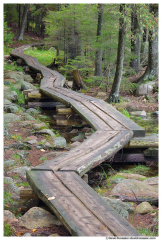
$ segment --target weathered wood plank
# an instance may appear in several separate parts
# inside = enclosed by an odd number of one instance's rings
[[[60,169],[66,171],[70,170],[75,171],[81,176],[88,171],[93,168],[100,164],[104,161],[111,157],[126,145],[132,137],[133,136],[133,132],[128,130],[129,131],[121,131],[113,138],[107,142],[100,147],[85,155],[78,158],[70,162],[64,167]]]
[[[92,102],[82,101],[83,104],[89,109],[102,119],[108,126],[110,126],[111,129],[116,130],[126,130],[128,129],[115,120],[110,116],[105,113],[105,112],[100,109],[97,108]]]
[[[101,119],[94,113],[89,109],[86,108],[88,107],[86,107],[81,103],[75,101],[75,103],[74,101],[71,108],[81,116],[94,130],[112,130],[111,127],[110,127]]]
[[[57,106],[61,106],[61,103],[57,102],[28,102],[28,108],[35,108],[39,107],[44,108],[55,108]]]
[[[72,194],[61,182],[52,171],[27,171],[27,179],[30,184],[36,193],[42,201],[44,201],[47,206],[49,206],[71,234],[75,236],[112,236],[112,234],[103,223],[102,223],[83,205],[81,201]]]
[[[115,109],[109,104],[102,100],[97,100],[99,101],[92,101],[92,103],[98,107],[100,109],[109,115],[113,118],[118,122],[124,126],[128,129],[132,130],[134,133],[134,137],[144,137],[145,135],[145,130],[130,119],[125,116]]]
[[[32,189],[21,189],[20,192],[20,199],[39,199],[39,198],[34,192]]]
[[[131,139],[129,143],[124,147],[127,148],[147,148],[151,147],[158,148],[159,144],[158,141],[158,137],[154,135],[147,134],[145,137],[135,137]]]
[[[108,204],[104,201],[102,197],[98,194],[83,180],[74,172],[69,172],[59,171],[55,173],[57,176],[65,186],[67,188],[89,209],[101,222],[105,224],[112,233],[116,236],[140,236],[140,235],[137,230],[133,227],[123,218]]]
[[[52,169],[54,171],[58,170],[64,166],[66,166],[68,162],[74,161],[80,157],[85,155],[93,151],[103,145],[114,137],[114,136],[118,134],[118,131],[97,131],[86,140],[80,145],[79,146],[72,149],[68,152],[50,161],[51,162],[44,163],[40,165],[35,167],[35,169],[47,170],[51,170]]]

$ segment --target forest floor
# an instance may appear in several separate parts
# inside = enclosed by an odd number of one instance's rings
[[[120,95],[123,99],[127,99],[127,101],[123,101],[118,104],[113,104],[118,108],[122,107],[130,111],[140,110],[141,111],[143,110],[147,112],[152,112],[158,110],[158,102],[154,100],[158,93],[153,93],[149,95],[150,97],[148,101],[145,97],[146,96],[136,97],[128,92],[122,91],[121,90]],[[44,228],[40,229],[35,233],[27,229],[18,226],[18,222],[13,222],[12,225],[16,231],[15,235],[20,236],[27,232],[31,232],[32,236],[40,235],[43,236],[47,236],[51,234],[56,233],[63,236],[69,236],[68,231],[63,227],[56,227],[55,229],[51,228]],[[148,214],[144,215],[138,214],[134,214],[133,217],[130,215],[128,222],[137,228],[140,224],[141,228],[145,229],[153,224],[154,215]],[[18,123],[15,122],[12,128],[10,128],[9,133],[12,136],[19,135],[23,139],[31,137],[31,133],[32,127],[30,125],[24,129],[20,127]],[[30,155],[27,155],[26,159],[33,167],[40,164],[40,158],[46,153],[50,152],[50,150],[44,150],[40,149],[36,151],[34,147],[30,151]],[[13,156],[17,154],[18,150],[14,149],[7,149],[4,154],[4,160],[10,159]],[[91,88],[91,92],[84,93],[90,95],[96,97],[97,93],[103,91],[99,87]],[[4,145],[11,145],[14,143],[14,139],[4,137]],[[18,41],[14,41],[10,47],[15,48],[25,44]],[[31,33],[30,38],[35,42],[39,41],[39,42],[44,40],[32,34]],[[104,97],[99,97],[104,100],[109,96],[110,90],[109,90]],[[130,78],[130,81],[134,80],[139,77],[139,75],[135,75]],[[12,174],[8,174],[7,177],[13,177]],[[25,179],[21,178],[21,182],[27,181]],[[41,141],[41,136],[39,136],[39,141]],[[19,209],[20,213],[24,209]],[[136,204],[134,203],[133,207],[135,208]],[[154,207],[156,211],[159,208]],[[5,169],[5,173],[6,173],[8,169]],[[6,187],[8,186],[4,186],[4,188]],[[141,74],[142,72],[138,73]]]

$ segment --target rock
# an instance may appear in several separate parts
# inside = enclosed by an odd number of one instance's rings
[[[9,100],[7,99],[4,99],[3,104],[5,105],[9,105],[13,103]]]
[[[53,215],[49,212],[41,208],[37,207],[32,207],[34,208],[29,209],[21,218],[19,222],[19,226],[26,227],[27,229],[31,229],[45,227],[50,227],[50,225],[55,225],[59,226],[63,224],[58,220],[56,216]]]
[[[25,166],[21,167],[18,167],[13,169],[8,172],[9,173],[13,173],[13,172],[18,174],[22,177],[26,178],[26,171],[32,170],[31,169],[31,167]]]
[[[10,188],[12,192],[19,193],[20,193],[20,189],[14,184],[16,183],[10,183],[9,188]]]
[[[133,111],[135,112],[130,112],[131,115],[135,116],[146,117],[147,115],[148,114],[144,111]]]
[[[123,196],[127,198],[132,198],[134,199],[135,197],[136,195],[136,198],[153,198],[158,199],[158,191],[153,187],[142,181],[137,180],[133,179],[124,179],[123,181],[119,183],[112,189],[111,194],[111,195],[121,197],[119,198],[123,198]],[[134,193],[135,195],[134,197]]]
[[[143,181],[149,185],[158,185],[159,179],[158,177],[153,177],[149,178]]]
[[[151,205],[147,202],[143,202],[141,203],[137,206],[135,212],[136,210],[136,213],[142,214],[146,214],[153,211],[153,209]]]
[[[8,105],[10,106],[7,106],[5,110],[6,110],[7,113],[14,113],[18,112],[19,109],[17,109],[19,108],[13,105]]]
[[[154,156],[152,157],[158,157],[159,153],[158,148],[149,148],[144,151],[144,156],[152,156],[150,157]]]
[[[18,96],[16,92],[14,91],[5,90],[4,93],[4,98],[12,101],[17,101],[18,100]]]
[[[39,131],[36,133],[41,134],[47,134],[51,136],[51,137],[55,137],[55,135],[52,130],[48,129],[43,129]]]
[[[74,134],[78,133],[78,129],[73,129],[70,133],[70,134]]]
[[[26,114],[27,113],[31,115],[35,115],[40,113],[40,111],[37,111],[39,110],[32,108],[30,108],[26,110]]]
[[[34,80],[33,79],[31,76],[26,74],[25,76],[24,74],[24,81],[31,83],[33,83]]]
[[[24,237],[32,237],[31,233],[24,233],[26,234],[22,235]]]
[[[4,163],[4,167],[8,166],[6,167],[10,166],[13,166],[17,164],[18,163],[14,160],[12,160],[8,159],[10,160],[5,160]]]
[[[121,176],[127,179],[130,178],[128,179],[132,179],[143,180],[148,178],[146,177],[145,176],[140,174],[126,173],[117,173],[118,176]]]
[[[10,177],[4,177],[4,182],[7,183],[14,183],[14,180]]]
[[[85,127],[81,129],[81,131],[87,133],[91,133],[92,135],[92,128]]]
[[[22,112],[21,114],[24,118],[24,120],[28,120],[33,121],[35,120],[35,118],[29,114],[25,112]]]
[[[112,182],[113,184],[117,184],[124,180],[126,178],[115,178]]]
[[[83,133],[79,133],[79,135],[71,139],[72,142],[79,141],[80,142],[81,140],[82,142],[85,137],[85,134]]]
[[[157,83],[152,81],[150,82],[146,82],[148,83],[138,85],[136,89],[136,96],[140,96],[148,94],[152,92],[153,90],[153,86]]]
[[[129,215],[129,213],[133,213],[134,212],[132,207],[128,204],[121,201],[122,200],[111,199],[107,197],[103,197],[103,199],[111,205],[121,216],[128,219]]]
[[[66,147],[66,139],[63,137],[57,137],[55,138],[54,139],[54,145],[57,147],[61,147],[62,148]]]
[[[159,117],[159,111],[154,111],[156,112],[152,112],[151,115],[154,117]]]
[[[37,88],[32,84],[24,81],[21,86],[21,87],[22,92],[24,90],[33,89],[37,90]]]
[[[6,71],[4,74],[4,78],[7,79],[13,79],[17,82],[21,82],[20,83],[24,81],[24,76],[23,72],[15,71],[17,72],[13,71]]]
[[[43,122],[41,123],[37,123],[33,124],[34,131],[35,130],[41,130],[43,128],[47,127],[45,123]]]
[[[10,220],[14,220],[16,218],[14,214],[10,211],[8,210],[4,210],[4,221]]]
[[[5,114],[4,115],[4,121],[5,123],[12,122],[21,121],[22,119],[22,117],[13,113],[7,113]]]
[[[30,145],[35,144],[38,142],[36,139],[35,139],[27,141],[27,143],[32,144]]]
[[[64,154],[64,152],[56,151],[52,151],[54,152],[50,152],[43,155],[43,157],[44,157],[48,160],[50,160],[59,156],[63,154]]]

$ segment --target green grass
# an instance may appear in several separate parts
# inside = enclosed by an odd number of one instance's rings
[[[24,53],[33,57],[37,58],[40,63],[46,66],[52,63],[54,59],[55,57],[56,59],[56,51],[55,51],[52,49],[46,50],[42,48],[43,49],[38,49],[35,47],[31,49],[32,48],[30,48],[25,51],[24,52]]]
[[[131,173],[144,175],[148,173],[150,171],[150,167],[143,165],[139,164],[134,166],[129,169],[120,169],[120,172],[127,173]]]

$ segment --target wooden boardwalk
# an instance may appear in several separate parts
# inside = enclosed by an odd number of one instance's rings
[[[31,46],[31,45],[25,45],[13,50],[11,54],[12,56],[21,58],[32,68],[42,73],[43,77],[40,86],[40,92],[59,102],[64,104],[69,107],[90,125],[95,131],[91,136],[80,145],[59,157],[35,167],[31,171],[27,171],[27,179],[34,191],[52,210],[72,235],[77,236],[139,236],[139,232],[125,220],[94,191],[85,182],[82,178],[82,175],[111,157],[126,145],[134,136],[139,137],[145,136],[145,131],[139,126],[116,110],[104,101],[63,88],[66,79],[60,74],[47,68],[39,63],[36,58],[23,54],[23,50]],[[33,45],[41,45],[38,43]]]

